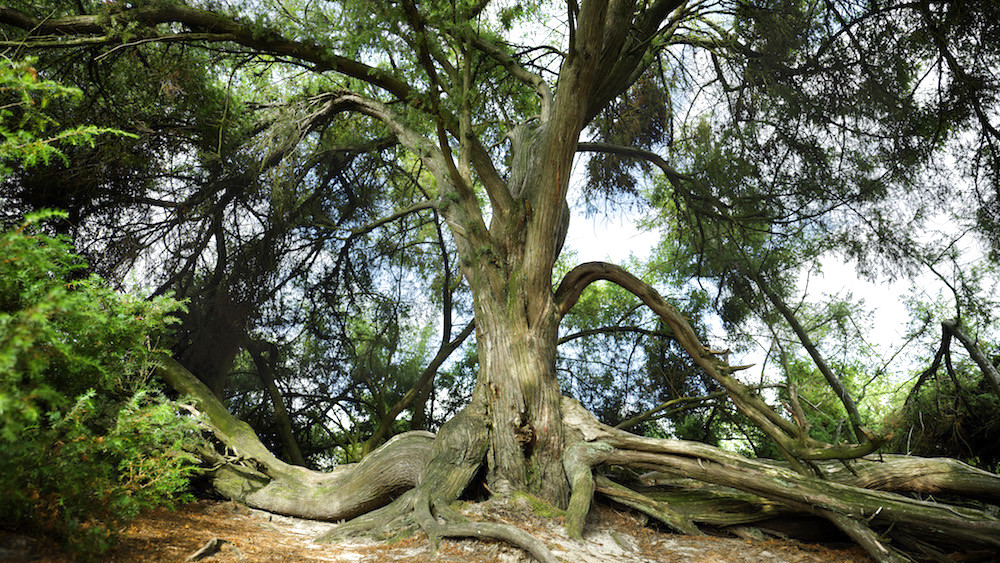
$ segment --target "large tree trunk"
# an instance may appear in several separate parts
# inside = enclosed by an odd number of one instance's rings
[[[561,394],[555,372],[555,356],[558,324],[554,314],[550,314],[534,325],[529,327],[521,305],[516,299],[509,303],[493,303],[481,306],[483,310],[477,321],[477,340],[480,359],[480,370],[476,394],[484,399],[490,423],[490,446],[487,458],[487,481],[491,491],[505,493],[515,490],[527,490],[559,506],[564,506],[568,498],[569,489],[562,466],[564,440],[560,407]],[[499,312],[492,307],[505,307]]]

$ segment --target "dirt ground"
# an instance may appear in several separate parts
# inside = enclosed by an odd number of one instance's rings
[[[472,540],[443,540],[435,553],[424,535],[391,543],[378,543],[366,540],[348,540],[322,546],[310,540],[330,528],[331,524],[272,515],[230,502],[201,500],[183,506],[175,511],[157,510],[141,516],[125,532],[117,548],[100,559],[109,562],[185,562],[214,539],[217,551],[199,560],[212,563],[235,562],[368,562],[379,563],[460,562],[465,563],[534,561],[521,551],[501,543]],[[866,563],[871,560],[857,547],[810,544],[783,540],[753,541],[731,538],[683,536],[660,532],[642,525],[635,516],[604,507],[595,507],[582,542],[569,539],[562,530],[559,519],[543,519],[509,504],[470,514],[474,519],[513,523],[542,539],[560,560],[572,563],[632,562],[739,563]],[[73,561],[44,539],[0,531],[0,561],[26,561],[61,563]]]

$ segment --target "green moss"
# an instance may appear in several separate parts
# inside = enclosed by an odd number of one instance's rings
[[[565,511],[554,506],[544,500],[530,494],[523,492],[515,492],[512,496],[512,501],[523,501],[536,516],[547,519],[565,517]]]

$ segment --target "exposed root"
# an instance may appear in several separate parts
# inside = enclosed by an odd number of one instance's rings
[[[436,547],[440,538],[451,537],[469,537],[481,539],[494,539],[507,542],[526,551],[543,563],[558,563],[558,561],[548,548],[539,540],[526,532],[516,527],[497,523],[471,522],[446,505],[434,504],[434,509],[439,515],[448,514],[452,521],[439,522],[432,513],[430,494],[425,492],[417,497],[414,507],[414,514],[418,523]],[[453,520],[463,520],[458,523]]]
[[[411,432],[398,435],[356,464],[348,464],[324,473],[289,464],[277,458],[267,449],[248,425],[232,416],[210,390],[179,363],[168,357],[163,357],[157,373],[178,391],[192,397],[200,415],[199,421],[232,456],[222,456],[203,447],[193,451],[211,468],[206,470],[214,488],[223,495],[253,507],[284,515],[320,520],[336,521],[361,515],[389,503],[402,492],[415,486],[424,472],[432,454],[435,436],[428,432]]]
[[[585,447],[601,451],[603,463],[641,470],[663,471],[734,488],[774,500],[790,508],[822,517],[830,521],[860,544],[875,560],[893,562],[907,560],[878,535],[876,528],[890,538],[896,535],[918,533],[929,543],[961,549],[973,546],[1000,551],[1000,520],[984,511],[923,501],[883,491],[875,491],[801,474],[775,465],[749,459],[703,444],[683,441],[643,438],[603,425],[571,399],[564,404],[568,424],[592,443]]]
[[[692,535],[702,535],[701,531],[689,518],[678,512],[673,510],[667,505],[612,481],[606,477],[598,476],[596,480],[596,490],[601,493],[619,503],[639,511],[665,524],[672,529],[680,533]]]
[[[380,540],[388,540],[411,536],[417,532],[419,527],[413,516],[413,504],[417,494],[416,489],[411,489],[386,506],[358,516],[333,528],[312,540],[317,543],[330,543],[344,538],[358,536],[368,536]]]
[[[955,551],[1000,551],[1000,520],[987,511],[921,500],[876,489],[965,495],[975,500],[1000,498],[1000,477],[954,461],[895,456],[844,462],[815,461],[825,478],[794,471],[779,463],[754,460],[701,443],[640,437],[602,424],[572,399],[564,399],[561,408],[568,445],[562,453],[562,467],[571,485],[566,520],[569,537],[580,538],[595,492],[634,508],[683,533],[699,534],[697,524],[740,525],[769,518],[777,514],[810,514],[825,519],[850,536],[876,560],[896,563],[911,555],[942,560]],[[320,543],[351,535],[365,534],[384,539],[411,535],[422,529],[435,544],[442,537],[488,538],[507,542],[546,562],[556,560],[544,543],[519,528],[492,522],[471,522],[451,507],[481,470],[490,446],[490,430],[483,400],[475,400],[435,435],[414,432],[396,437],[359,463],[322,474],[285,463],[270,454],[248,426],[232,417],[205,386],[175,362],[165,361],[160,372],[175,388],[193,397],[203,422],[230,456],[199,450],[217,489],[231,498],[268,511],[317,519],[354,518],[317,538]],[[619,484],[597,472],[603,465],[653,473]],[[675,507],[659,490],[696,492],[696,501]]]
[[[604,461],[607,455],[613,451],[612,447],[606,444],[600,443],[577,442],[566,449],[563,462],[566,473],[571,485],[571,496],[567,510],[566,523],[567,534],[574,539],[581,539],[586,516],[590,509],[595,487],[592,472],[592,467]]]

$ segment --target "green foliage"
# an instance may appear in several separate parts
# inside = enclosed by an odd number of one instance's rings
[[[28,426],[14,442],[3,441],[4,455],[0,462],[4,490],[0,504],[6,522],[42,530],[62,537],[68,550],[88,559],[102,553],[112,545],[118,533],[143,510],[159,506],[168,506],[187,497],[183,493],[197,461],[182,449],[181,443],[192,438],[191,425],[176,413],[176,406],[162,397],[142,392],[136,394],[120,409],[111,429],[94,430],[92,426],[103,426],[97,415],[102,408],[94,391],[82,395],[69,408],[49,410],[41,423]]]
[[[71,146],[86,145],[93,147],[95,137],[101,134],[111,133],[136,137],[115,129],[84,125],[52,131],[60,125],[45,112],[51,101],[60,98],[79,98],[82,94],[79,89],[64,86],[54,81],[40,80],[35,65],[37,60],[30,57],[17,62],[6,57],[0,57],[0,145],[0,175],[10,174],[11,170],[7,164],[11,160],[18,161],[27,166],[41,164],[48,165],[54,156],[64,163],[69,163],[67,156],[57,145]]]
[[[185,486],[195,460],[181,450],[181,440],[192,438],[189,420],[176,415],[176,404],[148,390],[157,344],[180,304],[166,297],[148,301],[111,291],[97,276],[84,276],[85,262],[71,252],[68,241],[40,233],[39,221],[66,215],[50,211],[29,215],[21,226],[0,234],[0,451],[0,513],[5,521],[50,531],[64,538],[68,548],[87,558],[106,550],[118,531],[142,509],[170,503]]]
[[[886,450],[902,453],[930,457],[944,456],[957,458],[989,471],[1000,471],[1000,445],[996,438],[1000,430],[1000,401],[978,369],[967,360],[963,360],[936,371],[911,393],[903,407],[889,419],[887,426],[892,432],[892,439]]]

